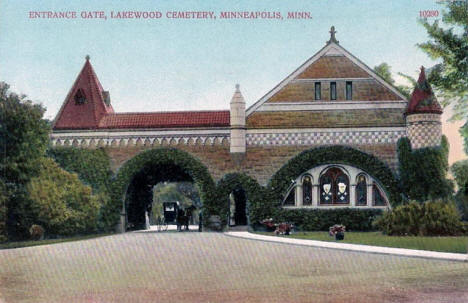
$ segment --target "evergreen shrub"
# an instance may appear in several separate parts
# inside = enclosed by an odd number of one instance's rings
[[[396,207],[392,210],[386,211],[381,216],[376,219],[374,225],[385,234],[391,235],[410,236],[453,236],[462,234],[464,230],[463,224],[460,220],[460,215],[457,210],[455,204],[450,202],[436,201],[429,201],[422,203],[415,201],[411,201],[410,203]]]

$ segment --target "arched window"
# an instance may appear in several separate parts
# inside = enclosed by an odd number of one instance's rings
[[[323,174],[320,179],[320,204],[349,204],[349,178],[341,169],[336,167],[332,167]]]
[[[356,192],[356,205],[362,206],[363,205],[367,205],[367,183],[365,175],[361,174],[357,177]]]
[[[81,105],[85,103],[86,102],[86,98],[84,93],[82,89],[78,89],[76,93],[75,92],[74,100],[76,105]]]
[[[286,199],[284,199],[283,204],[285,206],[295,206],[295,196],[296,188],[295,186],[291,188],[286,197]]]
[[[303,184],[302,182],[303,190],[303,205],[312,205],[312,180],[311,176],[307,175],[303,178]]]
[[[374,182],[372,187],[373,189],[373,205],[376,206],[386,206],[387,204],[387,202],[378,185]]]

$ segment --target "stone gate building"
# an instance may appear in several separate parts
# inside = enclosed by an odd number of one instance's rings
[[[441,107],[430,93],[417,87],[409,101],[394,87],[379,76],[369,67],[341,46],[335,37],[335,31],[332,26],[330,39],[325,46],[247,109],[238,84],[230,103],[230,110],[127,113],[117,113],[113,110],[109,92],[104,90],[87,56],[85,64],[68,94],[54,122],[51,138],[52,146],[75,146],[85,148],[104,147],[111,157],[113,170],[117,171],[125,162],[145,150],[168,146],[188,152],[204,164],[215,181],[232,172],[242,172],[254,178],[262,185],[266,185],[274,174],[288,161],[304,151],[321,146],[344,145],[377,157],[395,172],[398,167],[397,140],[408,135],[414,148],[439,145],[441,137]],[[384,208],[389,206],[387,194],[377,178],[356,166],[339,164],[332,161],[315,167],[305,167],[284,195],[284,207],[291,208],[305,207],[314,208],[348,207],[365,208]],[[422,69],[419,81],[420,85],[427,83]]]

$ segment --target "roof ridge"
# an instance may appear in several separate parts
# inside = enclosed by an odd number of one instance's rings
[[[191,110],[183,111],[167,111],[147,112],[117,112],[106,114],[109,115],[113,115],[132,114],[146,115],[153,114],[159,114],[178,113],[204,113],[223,112],[229,112],[229,110],[227,109],[225,110],[199,110],[189,111]]]

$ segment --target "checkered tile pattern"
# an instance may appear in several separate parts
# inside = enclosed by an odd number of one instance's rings
[[[435,146],[440,145],[442,135],[442,131],[440,119],[440,115],[438,114],[424,113],[426,114],[413,114],[407,116],[407,127],[408,137],[411,141],[412,148],[415,149],[419,148]]]
[[[326,145],[331,144],[373,144],[396,143],[400,137],[406,136],[406,131],[402,130],[403,131],[347,131],[325,132],[313,132],[291,133],[263,133],[247,134],[247,145],[315,145],[322,144]]]
[[[434,146],[440,145],[442,134],[441,127],[440,123],[434,122],[421,122],[421,123],[409,125],[408,128],[408,137],[410,138],[412,147],[413,149]]]

